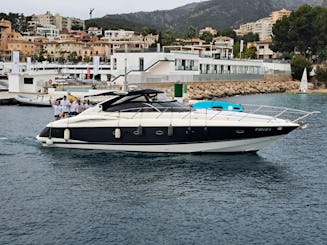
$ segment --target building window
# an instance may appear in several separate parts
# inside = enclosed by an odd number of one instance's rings
[[[144,58],[139,58],[139,70],[142,71],[144,70]]]
[[[33,78],[24,78],[24,84],[33,84]]]
[[[193,70],[194,64],[194,60],[191,60],[190,63],[190,70]]]

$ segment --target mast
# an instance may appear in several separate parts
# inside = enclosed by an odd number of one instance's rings
[[[128,91],[127,80],[127,58],[124,59],[125,63],[125,67],[124,78],[123,91],[126,92]]]

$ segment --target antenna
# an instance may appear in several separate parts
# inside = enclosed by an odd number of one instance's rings
[[[92,14],[95,9],[96,8],[90,8],[89,15],[90,15],[90,19],[92,19]]]

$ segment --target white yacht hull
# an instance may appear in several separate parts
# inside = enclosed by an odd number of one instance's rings
[[[98,150],[117,151],[131,152],[168,153],[222,153],[245,152],[255,152],[263,148],[280,137],[281,135],[275,136],[256,138],[239,140],[233,140],[213,142],[192,143],[176,144],[141,145],[125,144],[91,144],[87,142],[73,141],[69,141],[69,144],[62,139],[51,139],[40,137],[36,137],[39,141],[43,142],[43,146],[48,147],[54,147],[65,148]]]

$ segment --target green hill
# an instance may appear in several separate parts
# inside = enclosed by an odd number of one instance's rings
[[[327,0],[245,0],[241,1],[237,0],[213,0],[188,4],[171,10],[167,10],[147,12],[138,12],[126,14],[113,15],[109,15],[96,19],[88,20],[87,25],[95,24],[106,29],[117,29],[121,28],[126,29],[139,30],[144,26],[152,27],[158,29],[170,29],[179,32],[184,32],[190,26],[200,29],[209,26],[217,29],[221,29],[237,27],[241,24],[247,22],[254,21],[261,18],[266,17],[273,11],[283,8],[292,10],[304,3],[315,5],[325,5]]]

